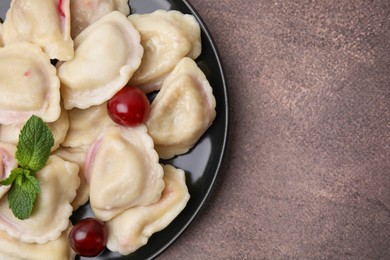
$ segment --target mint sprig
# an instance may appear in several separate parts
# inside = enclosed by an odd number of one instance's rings
[[[26,123],[20,132],[18,146],[17,144],[16,158],[21,168],[27,168],[35,172],[39,170],[44,167],[49,157],[51,148],[54,144],[53,136],[48,126],[44,123],[42,119],[38,117],[33,115]]]
[[[11,171],[11,173],[9,177],[0,182],[1,185],[12,185],[8,193],[8,200],[9,206],[15,216],[21,220],[29,218],[32,212],[37,195],[41,191],[39,182],[35,176],[38,171],[44,167],[50,155],[51,148],[54,144],[54,138],[47,124],[40,118],[34,115],[33,114],[20,131],[15,157],[18,162],[19,166]]]

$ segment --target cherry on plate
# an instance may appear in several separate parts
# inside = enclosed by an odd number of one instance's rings
[[[77,223],[71,230],[68,237],[69,244],[74,251],[81,256],[86,257],[93,257],[98,255],[103,252],[106,246],[108,235],[108,229],[105,223],[99,220],[92,218],[86,218]]]
[[[146,121],[148,117],[150,108],[150,104],[146,94],[139,89],[135,87],[129,86],[125,86],[110,99],[107,104],[107,110],[110,117],[115,123],[125,126],[130,126],[128,127],[136,126]]]

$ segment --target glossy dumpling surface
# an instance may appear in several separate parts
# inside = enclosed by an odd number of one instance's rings
[[[186,184],[184,171],[165,164],[164,168],[164,174],[165,188],[159,201],[151,205],[142,207],[135,207],[127,210],[107,223],[109,234],[107,246],[111,251],[116,251],[123,255],[129,254],[146,244],[151,235],[163,229],[171,223],[185,207],[190,197]]]
[[[140,33],[145,53],[140,67],[131,79],[130,84],[141,88],[146,92],[151,92],[160,88],[162,81],[167,75],[183,57],[189,57],[193,59],[197,58],[201,52],[201,43],[200,28],[195,18],[191,15],[182,13],[178,11],[169,11],[160,10],[147,14],[134,14],[129,16],[129,18]]]
[[[150,115],[147,122],[148,132],[152,137],[154,141],[156,150],[161,158],[166,159],[170,158],[176,155],[184,153],[194,146],[199,139],[211,124],[216,116],[215,106],[216,102],[210,85],[204,74],[193,60],[189,58],[183,58],[164,82],[160,92],[157,95],[151,106]]]
[[[0,49],[0,124],[13,124],[24,123],[33,114],[40,117],[46,122],[52,122],[57,120],[61,112],[60,101],[59,80],[56,74],[55,68],[51,65],[50,60],[41,50],[38,46],[26,42],[22,43],[12,44]]]
[[[69,0],[12,0],[11,5],[6,15],[3,27],[3,40],[6,45],[17,42],[29,41],[38,45],[48,54],[51,59],[68,60],[72,58],[74,53],[73,44],[70,34],[70,17]]]
[[[49,241],[57,239],[68,226],[70,217],[74,208],[70,205],[76,195],[76,190],[80,183],[78,172],[79,168],[77,164],[64,161],[59,156],[52,155],[43,169],[37,172],[36,176],[40,183],[42,192],[38,194],[32,214],[28,219],[20,220],[15,217],[9,207],[7,196],[4,196],[0,201],[0,230],[6,231],[9,235],[27,243],[45,243]]]
[[[4,259],[11,260],[15,259],[32,260],[63,260],[74,259],[75,255],[73,251],[70,247],[68,241],[68,232],[71,227],[70,223],[68,229],[62,233],[60,237],[52,241],[50,241],[44,244],[28,243],[21,242],[21,241],[8,235],[5,231],[0,231],[0,259]]]
[[[0,143],[0,157],[1,161],[0,174],[0,181],[5,179],[11,174],[11,170],[17,167],[19,165],[18,164],[15,158],[16,146],[16,145],[9,144],[5,143]],[[0,199],[7,193],[10,188],[10,185],[0,185]]]
[[[62,145],[66,147],[72,147],[87,146],[91,144],[107,127],[116,125],[108,115],[107,110],[107,104],[103,102],[103,104],[90,107],[86,109],[82,109],[74,108],[68,111],[68,115],[70,126],[65,139]]]
[[[71,34],[74,39],[82,30],[83,30],[91,24],[110,12],[116,10],[121,12],[127,16],[130,14],[130,10],[128,0],[70,0],[71,22]]]
[[[96,140],[90,148],[86,164],[86,177],[90,184],[90,205],[97,218],[106,221],[119,214],[128,208],[139,205],[148,205],[157,201],[160,197],[164,187],[163,174],[163,170],[160,164],[158,163],[159,159],[157,154],[153,148],[153,142],[148,134],[145,125],[128,128],[116,126],[108,128],[104,134]]]
[[[113,11],[103,17],[94,23],[77,36],[75,40],[75,55],[73,59],[59,65],[58,74],[61,81],[61,93],[64,99],[65,109],[79,108],[84,109],[94,105],[98,105],[103,103],[109,99],[117,92],[124,87],[140,64],[143,53],[143,48],[140,43],[140,37],[138,32],[124,14],[118,11]]]

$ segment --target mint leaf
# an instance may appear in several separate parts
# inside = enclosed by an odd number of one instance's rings
[[[42,119],[34,115],[26,122],[26,123],[21,130],[19,137],[19,141],[17,146],[16,157],[20,166],[31,170],[35,172],[43,168],[47,161],[49,157],[51,148],[54,144],[54,139],[52,134],[48,126],[44,123]]]
[[[33,175],[29,175],[19,174],[16,178],[8,193],[8,200],[9,206],[16,217],[22,220],[28,218],[31,214],[33,209],[34,203],[37,197],[37,195],[40,191],[40,186],[39,182]]]
[[[10,189],[8,192],[8,199],[9,207],[15,216],[21,220],[29,218],[32,212],[37,195],[41,191],[39,182],[35,176],[36,172],[44,167],[50,155],[51,148],[54,144],[54,138],[48,126],[44,123],[42,119],[36,116],[32,116],[26,123],[20,132],[19,139],[15,156],[18,162],[19,166],[11,171],[10,176],[4,180],[0,181],[0,185],[11,185]]]
[[[12,185],[13,181],[14,182],[18,175],[24,174],[25,169],[20,168],[16,168],[12,170],[11,169],[11,173],[9,177],[5,179],[0,182],[1,185]]]

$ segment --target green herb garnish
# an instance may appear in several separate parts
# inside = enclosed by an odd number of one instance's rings
[[[32,212],[37,195],[41,191],[39,182],[35,176],[36,172],[44,167],[49,157],[51,150],[51,148],[54,144],[54,138],[48,126],[44,123],[42,119],[34,115],[29,119],[21,130],[16,152],[15,157],[18,162],[19,166],[11,171],[10,177],[0,182],[1,185],[12,185],[8,193],[8,200],[9,206],[16,218],[21,219],[21,220],[29,218]]]

